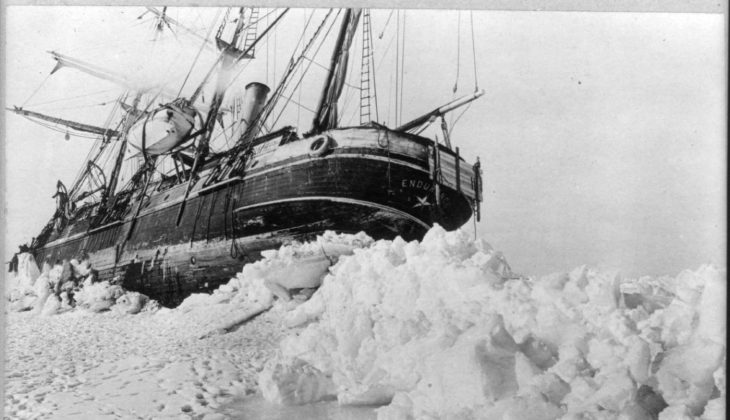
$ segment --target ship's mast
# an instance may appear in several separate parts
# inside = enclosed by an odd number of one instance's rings
[[[362,9],[347,9],[340,29],[331,60],[329,72],[325,82],[315,117],[313,123],[313,132],[322,132],[336,127],[338,119],[337,103],[344,87],[349,55],[349,50],[354,38],[355,30],[358,24]]]
[[[245,8],[239,8],[239,14],[236,27],[229,44],[221,38],[225,24],[225,20],[221,25],[216,36],[216,43],[220,51],[220,68],[214,94],[204,126],[204,132],[198,143],[198,154],[202,160],[206,157],[209,151],[209,144],[215,125],[216,120],[231,78],[231,70],[240,59],[247,58],[247,52],[239,50],[237,46],[240,36],[244,27],[244,18]]]
[[[241,149],[246,147],[250,142],[254,138],[259,134],[264,127],[264,123],[268,120],[278,102],[281,98],[285,97],[284,92],[293,78],[295,72],[305,60],[313,60],[307,57],[307,55],[313,47],[316,40],[324,30],[329,19],[334,9],[330,9],[320,23],[315,32],[301,51],[298,57],[294,60],[294,54],[289,61],[289,65],[283,73],[282,77],[275,90],[261,110],[253,119],[246,129],[236,141],[235,149]],[[301,83],[303,75],[301,75],[298,83]],[[273,123],[274,125],[278,121],[278,117]],[[284,112],[282,108],[280,115]]]
[[[133,101],[131,108],[125,116],[123,124],[121,143],[110,178],[108,186],[103,195],[101,201],[103,207],[106,204],[109,197],[114,195],[126,151],[127,143],[127,138],[129,131],[136,119],[138,111],[137,107],[138,107],[142,94],[137,92]]]
[[[289,10],[287,7],[255,40],[245,47],[242,51],[234,47],[237,42],[243,29],[243,7],[240,12],[239,22],[234,33],[232,42],[229,44],[217,38],[217,44],[222,51],[220,56],[214,67],[220,62],[221,67],[214,97],[206,121],[205,127],[206,131],[200,142],[202,145],[202,152],[206,155],[209,140],[213,130],[217,114],[230,81],[230,70],[236,63],[245,58],[252,58],[250,54],[258,43],[274,27]],[[203,87],[207,82],[208,78],[211,73],[208,74],[189,101],[193,104],[201,92]]]

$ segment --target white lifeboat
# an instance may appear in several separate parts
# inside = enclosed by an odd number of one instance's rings
[[[168,104],[154,111],[151,116],[133,126],[128,135],[129,144],[147,155],[158,155],[166,153],[189,140],[189,136],[195,125],[195,118],[196,112],[192,107],[173,104]]]

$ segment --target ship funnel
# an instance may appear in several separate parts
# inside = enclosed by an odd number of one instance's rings
[[[240,136],[244,134],[250,125],[258,116],[264,106],[267,96],[271,89],[263,83],[253,82],[246,85],[242,101],[240,105],[239,120],[239,124],[236,130],[234,138],[240,138]]]

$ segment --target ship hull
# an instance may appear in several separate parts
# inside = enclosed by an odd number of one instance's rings
[[[185,199],[185,184],[155,193],[141,208],[137,217],[127,216],[124,220],[95,228],[79,220],[65,229],[65,234],[47,243],[35,252],[37,260],[52,263],[87,255],[101,280],[118,279],[125,288],[142,292],[168,306],[174,306],[191,293],[211,291],[234,276],[244,265],[260,258],[262,251],[295,241],[309,240],[328,230],[345,233],[365,232],[376,239],[391,239],[399,235],[407,240],[420,239],[435,222],[451,230],[463,225],[472,215],[472,204],[462,192],[437,185],[428,166],[427,156],[401,155],[365,148],[340,147],[323,156],[295,155],[279,162],[248,169],[245,176],[230,178],[213,188],[201,188]]]

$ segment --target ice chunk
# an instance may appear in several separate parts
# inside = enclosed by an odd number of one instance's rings
[[[700,271],[699,275],[705,280],[704,287],[698,308],[699,312],[699,324],[697,328],[697,334],[705,339],[713,341],[719,344],[726,344],[727,304],[727,282],[726,275],[713,267],[709,266],[705,266]]]
[[[679,346],[668,351],[661,364],[656,376],[658,383],[658,388],[666,402],[671,405],[683,405],[689,407],[691,413],[697,416],[710,398],[715,385],[713,375],[717,368],[721,365],[725,352],[724,346],[710,341],[700,339],[686,345]]]
[[[690,413],[689,409],[685,406],[680,404],[667,407],[659,413],[658,420],[695,420],[695,417]]]
[[[263,395],[268,401],[284,404],[297,405],[335,398],[335,386],[331,379],[317,369],[300,359],[280,361],[270,361],[259,375],[259,385]]]
[[[623,370],[610,375],[609,377],[603,379],[603,382],[598,389],[590,398],[591,402],[602,408],[616,413],[620,412],[629,406],[634,401],[637,389],[633,381],[629,376],[627,371]]]
[[[644,384],[648,382],[650,375],[651,352],[647,342],[637,336],[633,336],[631,340],[625,356],[624,362],[628,367],[633,378],[636,382]]]
[[[721,396],[724,397],[726,396],[726,355],[724,356],[722,365],[713,373],[714,382],[719,391]]]
[[[503,412],[502,420],[552,420],[560,418],[564,412],[558,407],[535,395],[529,395],[527,396],[519,396],[510,401],[509,408]]]
[[[111,284],[107,281],[87,285],[77,292],[75,296],[77,305],[92,312],[99,312],[109,310],[124,293],[124,291],[121,286]]]
[[[701,417],[702,420],[724,420],[726,417],[726,401],[724,397],[721,397],[710,400],[705,407],[704,411]]]
[[[61,302],[59,298],[54,295],[50,295],[46,300],[41,311],[41,315],[48,316],[58,313],[61,308]]]
[[[149,302],[149,298],[147,296],[137,292],[126,292],[125,294],[116,299],[115,309],[121,312],[131,314],[135,314],[140,312],[145,306]]]
[[[425,361],[425,367],[422,378],[417,387],[417,392],[421,395],[427,396],[422,403],[428,412],[455,412],[461,408],[483,405],[514,395],[519,387],[515,373],[515,353],[517,348],[513,340],[497,320],[490,328],[475,328],[463,333],[452,347],[442,352],[434,354]]]
[[[5,294],[7,299],[12,302],[17,300],[21,296],[25,295],[32,291],[35,282],[41,273],[32,254],[28,253],[20,253],[18,256],[18,265],[17,272],[8,276],[5,285]]]

